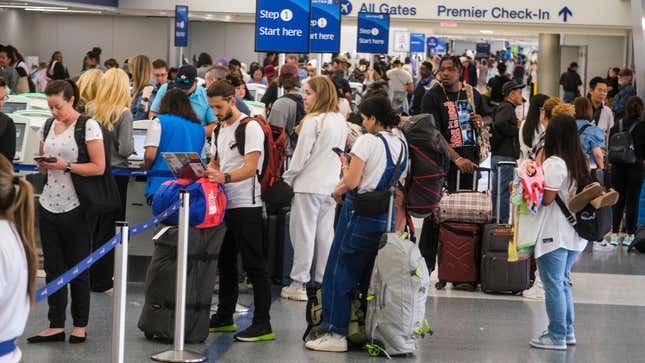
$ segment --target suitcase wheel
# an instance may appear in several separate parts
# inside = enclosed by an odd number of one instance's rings
[[[144,334],[146,339],[149,340],[153,340],[154,338],[154,334],[147,332],[145,333]]]
[[[440,281],[436,283],[435,286],[436,289],[440,290],[444,289],[447,283],[444,281]]]

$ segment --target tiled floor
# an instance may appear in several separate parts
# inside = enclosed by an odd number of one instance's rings
[[[427,313],[436,334],[419,342],[419,348],[415,357],[398,360],[404,362],[643,362],[645,354],[645,288],[645,255],[627,255],[622,248],[612,248],[605,251],[586,250],[576,267],[573,276],[576,307],[576,333],[579,345],[564,352],[541,351],[529,348],[527,341],[546,327],[546,316],[543,302],[505,295],[489,295],[450,290],[438,291],[431,289],[427,304]],[[324,363],[377,361],[362,351],[340,354],[312,352],[304,349],[301,338],[304,327],[304,304],[277,298],[272,307],[272,322],[278,339],[272,342],[256,343],[234,343],[231,334],[212,334],[204,344],[186,346],[192,350],[206,353],[210,362],[317,362]],[[111,325],[111,296],[93,293],[91,319],[88,329],[88,341],[84,344],[73,346],[66,343],[43,345],[29,345],[21,337],[18,342],[24,353],[25,362],[51,363],[108,362]],[[148,362],[151,355],[170,348],[170,346],[147,341],[136,326],[143,301],[143,285],[131,284],[128,290],[128,303],[126,325],[126,362]],[[47,303],[40,303],[34,308],[24,336],[30,336],[46,326]],[[249,325],[249,317],[242,315],[237,317],[240,326]],[[250,295],[241,295],[241,304],[250,304]]]

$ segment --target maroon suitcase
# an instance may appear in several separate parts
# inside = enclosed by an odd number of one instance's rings
[[[440,225],[439,240],[438,263],[438,272],[439,282],[434,286],[438,289],[443,289],[447,282],[458,283],[465,283],[470,284],[473,290],[476,288],[479,280],[479,271],[481,230],[478,224],[451,222],[445,222]]]

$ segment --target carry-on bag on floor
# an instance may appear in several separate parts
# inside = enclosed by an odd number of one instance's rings
[[[282,208],[276,213],[268,215],[265,227],[265,253],[268,263],[268,268],[269,276],[276,285],[285,286],[291,284],[290,275],[293,262],[293,247],[291,243],[289,231],[290,208]]]
[[[213,290],[217,274],[217,262],[220,250],[223,243],[226,227],[223,223],[216,227],[203,229],[189,228],[189,235],[186,292],[185,343],[203,343],[209,335],[209,319]],[[138,323],[138,327],[145,335],[147,339],[155,339],[167,343],[172,343],[174,336],[174,332],[177,262],[177,250],[178,228],[164,227],[169,229],[155,241],[155,246],[151,262],[148,268],[145,280],[145,302]]]
[[[432,333],[430,326],[425,316],[426,300],[430,281],[427,267],[417,245],[400,234],[392,231],[391,221],[394,214],[394,186],[390,190],[390,202],[388,210],[388,227],[380,242],[381,246],[376,257],[371,277],[367,300],[367,311],[365,327],[368,339],[367,348],[369,354],[373,356],[383,354],[387,356],[413,354],[416,350],[416,340]]]
[[[487,168],[478,168],[473,174],[473,189],[469,189],[465,190],[461,189],[461,173],[458,169],[456,192],[449,194],[444,194],[439,204],[439,223],[448,222],[473,223],[482,224],[490,223],[492,220],[492,201],[490,193],[490,177],[491,170]],[[483,172],[487,172],[489,181],[488,189],[484,191],[477,191],[478,184],[476,176]]]
[[[513,262],[508,262],[508,252],[509,244],[512,240],[514,235],[514,226],[510,224],[500,224],[501,167],[515,167],[518,165],[514,162],[499,162],[497,169],[497,208],[496,223],[488,224],[484,225],[482,236],[481,265],[480,280],[482,291],[486,293],[492,293],[509,292],[515,294],[519,293],[530,288],[531,260],[529,259],[520,260]],[[517,216],[515,214],[513,219],[516,220]]]
[[[451,222],[440,223],[438,259],[438,276],[439,280],[435,286],[438,289],[443,289],[448,282],[459,284],[470,284],[470,291],[475,289],[479,281],[479,271],[480,249],[481,229],[479,224]]]

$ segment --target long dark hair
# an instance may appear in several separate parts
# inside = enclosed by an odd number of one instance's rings
[[[575,181],[579,186],[585,186],[590,180],[589,167],[587,162],[587,158],[583,152],[581,145],[575,118],[569,115],[563,114],[558,114],[551,119],[545,135],[545,157],[557,156],[561,158],[565,161],[569,174],[571,182]]]
[[[381,95],[376,95],[363,100],[359,106],[359,112],[368,117],[374,116],[377,123],[381,124],[384,128],[389,129],[396,126],[400,123],[400,119],[393,107],[389,98]]]
[[[643,101],[640,97],[636,96],[632,96],[627,100],[625,108],[626,118],[632,120],[640,120],[643,114],[644,105]]]
[[[12,164],[2,155],[0,155],[0,218],[8,220],[14,224],[21,240],[26,255],[28,270],[28,278],[27,293],[32,304],[34,303],[35,292],[36,288],[36,275],[38,266],[38,262],[34,230],[34,198],[32,186],[25,178],[19,178],[15,175]]]
[[[549,97],[541,93],[537,94],[531,98],[529,108],[523,128],[522,133],[522,138],[525,144],[530,147],[533,145],[535,134],[539,130],[540,118],[540,110],[543,106],[546,101]]]
[[[201,124],[201,122],[194,111],[187,94],[183,90],[175,88],[167,91],[162,100],[159,110],[159,114],[169,114],[178,116],[196,123]]]

